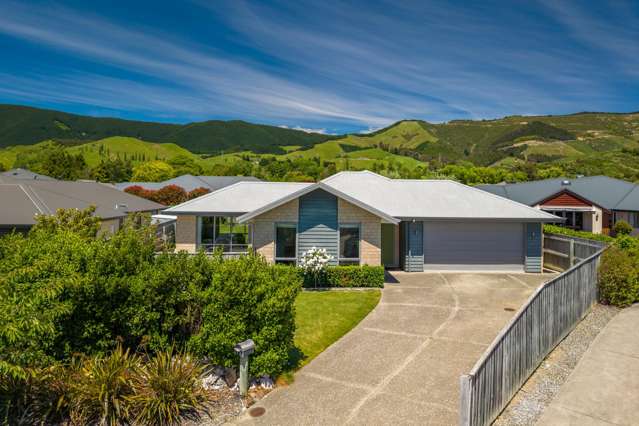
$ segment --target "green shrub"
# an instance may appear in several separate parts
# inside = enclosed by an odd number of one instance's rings
[[[607,235],[601,234],[596,234],[585,231],[578,231],[556,225],[552,225],[546,224],[544,227],[544,232],[546,233],[563,235],[581,238],[600,241],[608,243],[611,243],[615,241],[615,238]]]
[[[130,422],[132,415],[129,400],[132,396],[134,391],[133,384],[134,378],[141,366],[141,360],[139,356],[132,354],[118,345],[115,350],[105,357],[99,356],[85,359],[80,366],[71,385],[70,408],[70,418],[74,424],[88,424],[117,425]]]
[[[256,348],[250,364],[251,372],[255,375],[269,374],[276,375],[285,368],[293,342],[295,326],[294,319],[294,303],[301,286],[301,278],[297,270],[288,266],[269,265],[262,256],[251,255],[229,260],[219,261],[215,267],[210,285],[201,291],[200,297],[203,303],[201,320],[202,324],[200,332],[191,339],[190,345],[198,355],[209,357],[214,363],[226,366],[235,366],[238,361],[237,355],[233,350],[234,344],[249,338],[254,340]]]
[[[385,275],[384,266],[354,265],[347,266],[332,266],[326,267],[316,284],[314,277],[310,277],[301,273],[299,274],[304,280],[304,287],[310,288],[317,287],[332,287],[355,288],[362,287],[383,288]]]
[[[128,223],[108,239],[87,233],[85,227],[93,228],[93,222],[77,225],[88,221],[85,215],[70,216],[62,212],[59,218],[31,231],[28,236],[12,235],[0,238],[0,374],[25,378],[27,368],[44,367],[56,361],[68,361],[78,354],[89,356],[108,354],[119,342],[126,348],[135,351],[142,347],[151,353],[176,345],[179,351],[194,346],[199,356],[208,356],[227,367],[238,362],[232,346],[245,338],[253,338],[259,346],[251,366],[259,374],[277,374],[286,364],[294,333],[294,301],[301,285],[301,279],[293,268],[269,265],[260,256],[252,255],[225,261],[221,256],[156,254],[154,230],[145,224]]]
[[[603,254],[599,271],[599,297],[602,302],[622,307],[627,306],[639,300],[639,270],[637,262],[636,253],[617,246],[612,246]]]
[[[199,419],[199,412],[204,406],[207,396],[200,379],[202,368],[187,354],[175,352],[172,347],[167,350],[157,353],[142,367],[134,378],[133,383],[134,393],[129,399],[137,424],[152,425],[179,425],[184,419],[195,420]]]
[[[68,415],[71,380],[69,376],[70,370],[61,364],[55,364],[42,368],[31,368],[24,370],[25,374],[20,377],[9,375],[0,375],[0,424],[60,424]]]
[[[326,285],[330,287],[373,287],[382,288],[384,285],[384,270],[383,266],[373,266],[364,265],[360,266],[336,266],[327,268],[326,275]]]
[[[627,221],[623,220],[619,220],[614,224],[613,229],[613,231],[616,236],[620,236],[629,235],[633,232],[634,228]]]

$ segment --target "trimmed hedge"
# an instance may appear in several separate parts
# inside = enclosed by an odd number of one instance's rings
[[[318,287],[366,288],[383,288],[384,284],[384,266],[354,265],[348,266],[329,266],[319,278],[317,284]],[[308,275],[304,276],[300,268],[300,272],[304,277],[304,287],[312,288],[317,286],[312,276]]]
[[[578,231],[563,227],[555,225],[544,225],[544,232],[546,233],[557,234],[575,237],[592,240],[603,241],[601,242],[611,243],[615,241],[615,238],[607,235],[601,234],[596,234],[585,231]]]

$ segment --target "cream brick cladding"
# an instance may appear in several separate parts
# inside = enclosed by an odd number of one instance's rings
[[[256,252],[264,256],[270,262],[274,262],[275,258],[275,223],[281,222],[292,223],[298,223],[299,200],[295,199],[252,219],[253,228],[253,247]]]
[[[360,263],[375,266],[381,265],[381,219],[373,214],[359,207],[338,197],[338,223],[359,223],[361,235],[360,238]]]
[[[195,253],[197,250],[197,238],[196,234],[197,230],[197,216],[192,216],[178,215],[176,225],[176,244],[175,251],[186,251],[190,253]]]

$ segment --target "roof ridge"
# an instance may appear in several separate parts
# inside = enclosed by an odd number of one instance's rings
[[[520,203],[509,198],[503,197],[500,196],[487,191],[484,191],[478,188],[472,186],[466,185],[456,181],[451,181],[458,185],[472,189],[473,191],[477,191],[498,199],[506,201],[510,203],[526,209],[534,211],[537,213],[542,213],[550,217],[557,217],[544,211],[540,209],[537,209],[522,203]]]
[[[613,209],[614,209],[618,206],[633,192],[638,188],[639,188],[639,185],[632,183],[633,186],[632,187],[618,202],[614,205]]]

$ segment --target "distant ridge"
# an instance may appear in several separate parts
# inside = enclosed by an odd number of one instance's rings
[[[185,125],[128,120],[123,119],[85,116],[58,111],[17,105],[0,104],[0,148],[17,145],[32,145],[51,138],[66,143],[74,143],[92,141],[114,136],[125,136],[153,142],[169,142],[174,143],[195,153],[213,154],[228,151],[249,150],[262,153],[282,153],[280,146],[308,146],[334,138],[331,136],[272,126],[255,124],[237,120],[229,121],[214,120],[184,124]]]

